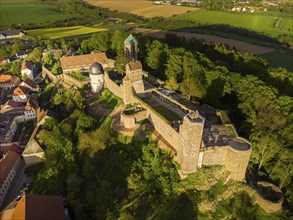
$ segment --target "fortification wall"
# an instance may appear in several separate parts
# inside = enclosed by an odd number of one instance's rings
[[[55,75],[51,73],[48,69],[43,66],[42,67],[42,77],[44,78],[48,78],[52,81],[50,82],[56,83],[64,77],[63,74]]]
[[[85,85],[90,83],[90,79],[88,78],[82,81],[80,81],[66,74],[64,74],[64,82],[68,84],[69,85],[74,86],[78,86],[76,87],[81,88]]]
[[[107,88],[116,96],[122,99],[123,99],[123,87],[122,87],[118,85],[113,81],[110,78],[107,72],[106,74],[105,72],[104,77],[104,84],[105,88]]]
[[[224,147],[209,147],[205,152],[204,150],[202,165],[208,166],[213,165],[224,165],[225,161],[225,158],[227,153],[227,149]]]
[[[227,171],[231,172],[231,179],[239,181],[242,181],[245,177],[246,169],[248,165],[252,149],[252,148],[249,149],[244,151],[238,150],[235,149],[229,146],[225,148],[227,148],[227,153],[225,158],[225,162],[224,164]]]
[[[213,165],[224,165],[226,170],[230,172],[231,174],[230,178],[233,180],[242,181],[245,177],[246,168],[247,168],[249,161],[251,153],[251,147],[247,150],[239,150],[235,149],[230,146],[221,146],[217,147],[210,147],[205,150],[204,153],[202,165],[208,166]]]
[[[148,119],[151,123],[156,131],[169,143],[170,143],[175,150],[178,151],[179,143],[179,133],[172,127],[168,124],[155,113],[150,109],[148,109]]]
[[[134,128],[136,125],[136,123],[145,119],[148,117],[147,112],[147,110],[142,110],[142,111],[135,113],[131,115],[127,115],[123,113],[121,115],[121,122],[124,126],[126,128]]]

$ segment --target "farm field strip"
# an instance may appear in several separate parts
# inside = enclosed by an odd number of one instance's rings
[[[170,17],[174,15],[178,15],[190,11],[195,11],[199,9],[192,7],[179,6],[169,5],[155,5],[152,1],[146,0],[123,0],[125,1],[117,0],[106,1],[104,0],[86,0],[89,4],[94,5],[98,7],[107,8],[111,10],[116,10],[121,12],[125,12],[138,15],[138,16],[142,16],[150,18],[151,17],[161,16],[164,17]]]
[[[253,14],[239,14],[228,12],[210,11],[206,11],[202,10],[200,11],[192,12],[177,16],[171,19],[178,20],[187,20],[197,22],[203,24],[222,24],[229,25],[237,27],[240,27],[253,30],[253,31],[262,32],[275,37],[281,34],[292,34],[293,28],[293,17],[287,16],[281,16],[282,20],[280,24],[280,28],[278,29],[275,28],[274,24],[277,18],[277,17],[267,15],[259,13]]]
[[[212,35],[202,34],[184,32],[166,31],[149,29],[141,28],[134,28],[132,31],[136,33],[140,33],[144,35],[152,36],[153,37],[164,38],[167,32],[168,33],[174,34],[180,37],[193,38],[202,39],[208,41],[225,44],[232,48],[233,47],[242,52],[246,52],[257,55],[268,53],[274,51],[274,49],[267,47],[260,46],[240,41],[236,40],[229,39]]]
[[[81,26],[70,26],[72,27],[53,28],[48,28],[25,31],[30,36],[36,37],[39,36],[42,38],[49,39],[55,39],[60,38],[73,36],[82,35],[98,32],[105,31],[109,29],[103,28],[97,28]]]
[[[56,6],[48,5],[37,4],[30,1],[9,1],[11,2],[6,1],[2,2],[1,0],[0,15],[0,27],[7,26],[11,24],[38,24],[66,18],[72,17],[72,15],[59,11]]]

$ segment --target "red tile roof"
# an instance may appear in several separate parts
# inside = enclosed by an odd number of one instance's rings
[[[108,63],[108,59],[105,53],[104,52],[102,53],[88,54],[75,56],[61,57],[60,60],[63,71],[65,71],[68,69],[81,68],[86,66],[88,67],[92,64],[96,62],[100,63],[101,65],[105,65]]]
[[[10,171],[19,157],[20,156],[16,153],[12,151],[8,151],[6,156],[0,160],[0,185],[2,185]]]
[[[12,145],[4,146],[0,146],[0,151],[6,152],[11,151],[15,152],[16,153],[20,152],[21,150],[20,146],[16,144],[10,144]]]
[[[0,83],[14,83],[17,78],[18,80],[18,77],[10,75],[0,75]]]
[[[142,69],[142,65],[140,61],[136,61],[134,62],[128,63],[127,65],[129,66],[130,70],[135,70]]]
[[[14,209],[14,211],[12,220],[21,220],[19,219],[28,220],[65,220],[64,208],[63,204],[63,200],[61,196],[38,195],[29,195],[25,194],[20,200]]]
[[[24,82],[25,83],[30,86],[30,87],[34,89],[38,89],[39,87],[39,85],[37,84],[29,78],[26,78]]]
[[[30,97],[29,98],[26,103],[25,109],[28,110],[36,110],[37,103],[36,100],[35,100]]]
[[[32,70],[32,67],[33,65],[30,61],[24,60],[21,66],[21,70],[26,69]]]

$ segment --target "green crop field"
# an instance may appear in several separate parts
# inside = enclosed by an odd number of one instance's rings
[[[200,11],[196,11],[177,16],[171,19],[178,20],[188,20],[196,22],[203,24],[222,24],[249,29],[258,32],[262,32],[268,35],[275,37],[281,34],[292,34],[293,28],[293,17],[287,16],[283,16],[278,30],[275,28],[274,24],[277,18],[277,17],[265,13],[247,14],[239,14],[229,12],[207,11],[202,10]]]
[[[26,31],[26,34],[27,32],[28,36],[37,37],[39,36],[44,39],[53,39],[69,37],[74,36],[83,35],[98,32],[105,31],[109,29],[101,28],[97,28],[81,26],[71,26],[71,27],[51,28],[38,29]]]
[[[72,15],[59,11],[56,6],[38,4],[30,0],[10,0],[12,1],[4,0],[0,0],[0,27],[7,27],[11,24],[41,24],[54,21],[55,20],[61,20],[67,18],[72,17]]]

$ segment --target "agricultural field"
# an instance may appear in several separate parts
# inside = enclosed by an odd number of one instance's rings
[[[273,37],[276,37],[281,34],[292,34],[293,28],[293,17],[288,16],[284,16],[280,17],[282,19],[279,24],[278,30],[275,26],[275,23],[278,17],[272,16],[272,15],[258,13],[254,14],[239,14],[227,12],[212,11],[208,11],[200,10],[201,11],[192,12],[177,16],[171,19],[178,20],[187,20],[197,22],[203,24],[222,24],[249,29],[258,32],[262,32]]]
[[[71,26],[71,27],[51,28],[38,29],[26,31],[26,32],[28,35],[29,36],[36,37],[40,36],[43,39],[53,39],[69,37],[74,36],[83,35],[109,30],[105,28],[99,28],[80,26]]]
[[[177,15],[185,13],[189,11],[194,11],[198,10],[197,8],[181,6],[165,5],[156,5],[152,3],[154,2],[147,0],[127,0],[123,1],[119,0],[113,0],[109,1],[101,0],[86,0],[89,4],[94,5],[98,7],[107,8],[111,10],[116,10],[121,12],[125,12],[149,18],[152,17],[160,16],[165,17],[172,17],[173,15]]]
[[[52,5],[44,5],[36,3],[31,0],[1,0],[0,7],[0,27],[7,27],[11,24],[41,24],[58,20],[66,19],[67,18],[72,17],[72,15],[59,11],[57,7]]]
[[[150,29],[142,28],[134,28],[132,31],[135,33],[139,33],[145,35],[160,38],[164,38],[166,34],[166,33],[170,33],[176,35],[180,37],[184,37],[187,39],[193,38],[202,39],[208,41],[225,44],[229,46],[231,48],[235,47],[238,50],[242,52],[246,52],[257,55],[268,53],[274,51],[274,49],[267,47],[256,45],[246,42],[244,42],[237,40],[230,39],[212,35],[205,34],[201,34],[185,32],[166,31]]]

